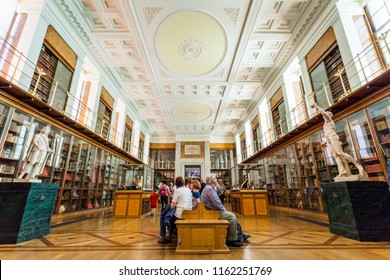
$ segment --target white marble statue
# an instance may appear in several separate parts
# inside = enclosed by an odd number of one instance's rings
[[[38,179],[35,177],[42,172],[43,168],[48,156],[48,153],[52,153],[53,151],[49,146],[49,142],[48,135],[50,131],[50,126],[46,126],[42,128],[40,133],[35,134],[33,138],[22,170],[17,179]]]
[[[337,164],[339,174],[333,179],[336,181],[346,181],[367,180],[368,176],[364,169],[362,165],[355,160],[351,155],[343,151],[342,144],[339,140],[339,136],[335,131],[336,126],[332,118],[333,114],[329,111],[325,111],[315,103],[311,107],[317,109],[322,115],[324,119],[324,123],[323,128],[326,139],[326,145],[331,153]],[[350,167],[349,166],[349,162],[353,163],[357,168],[360,174],[356,175],[351,175]]]

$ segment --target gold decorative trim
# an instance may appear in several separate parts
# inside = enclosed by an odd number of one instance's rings
[[[224,150],[235,149],[236,147],[235,148],[235,143],[210,143],[210,150]]]
[[[44,39],[44,42],[49,49],[58,56],[63,63],[69,67],[73,73],[76,66],[77,59],[77,55],[54,28],[53,26],[49,25]]]
[[[150,149],[161,150],[175,150],[176,148],[176,144],[174,143],[150,143],[149,149],[150,147]]]
[[[181,158],[204,158],[204,142],[181,142]]]

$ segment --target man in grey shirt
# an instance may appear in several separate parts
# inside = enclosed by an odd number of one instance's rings
[[[217,182],[216,176],[213,174],[211,174],[206,177],[206,185],[202,192],[201,197],[201,202],[203,202],[207,210],[219,210],[221,214],[220,219],[224,219],[229,221],[229,224],[227,232],[226,242],[226,246],[239,247],[242,245],[241,241],[238,239],[241,239],[239,235],[237,230],[238,224],[235,214],[227,211],[219,198],[216,190]],[[250,237],[250,235],[242,234],[242,240],[245,241]]]

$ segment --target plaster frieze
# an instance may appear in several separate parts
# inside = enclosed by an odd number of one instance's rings
[[[239,14],[240,9],[238,8],[224,8],[222,9],[231,20],[234,26],[236,25],[238,16]]]
[[[280,70],[280,67],[284,65],[287,61],[288,57],[294,49],[294,48],[304,37],[307,33],[312,27],[317,19],[323,11],[332,0],[319,0],[316,6],[312,10],[309,15],[294,36],[291,36],[291,38],[278,57],[276,62],[270,73],[266,77],[264,81],[264,85],[269,85]]]
[[[149,26],[151,26],[150,25],[155,17],[163,8],[161,7],[146,7],[144,10],[144,16]]]

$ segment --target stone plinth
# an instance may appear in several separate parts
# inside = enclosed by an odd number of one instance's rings
[[[352,181],[347,182],[340,182],[324,183],[321,185],[326,205],[327,212],[329,217],[329,224],[330,232],[353,239],[361,241],[390,241],[390,195],[387,183],[383,182],[363,181]]]
[[[34,183],[14,183],[4,182],[0,184],[0,243],[5,244],[13,244],[29,240],[35,238],[47,235],[50,231],[50,223],[58,187],[58,184]]]

